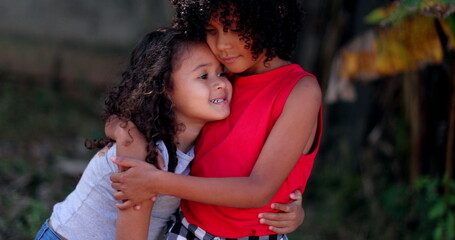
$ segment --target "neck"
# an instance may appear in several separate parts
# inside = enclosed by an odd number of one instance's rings
[[[185,153],[189,151],[192,147],[193,146],[196,139],[199,135],[202,128],[205,124],[205,123],[194,124],[190,124],[184,123],[184,127],[183,129],[178,131],[176,137],[177,145],[177,149]]]
[[[259,74],[267,72],[283,66],[291,64],[291,62],[280,58],[276,57],[269,61],[264,63],[265,58],[265,55],[264,55],[256,60],[260,62],[261,63],[257,65],[257,67],[249,69],[246,71],[238,75],[246,76]]]

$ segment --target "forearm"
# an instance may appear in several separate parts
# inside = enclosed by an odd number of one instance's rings
[[[118,213],[116,229],[116,240],[144,240],[148,238],[148,234],[149,228],[151,211],[153,206],[153,201],[149,200],[142,202],[141,209],[137,210],[133,208],[131,208],[124,210],[119,210]]]
[[[251,177],[214,178],[196,177],[176,174],[165,172],[159,172],[159,179],[149,181],[157,191],[156,193],[167,195],[172,195],[181,198],[214,205],[243,208],[253,208],[262,207],[269,203],[280,186],[274,187],[270,186],[259,178]]]

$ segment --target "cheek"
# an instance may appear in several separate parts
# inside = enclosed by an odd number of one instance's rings
[[[207,35],[206,40],[207,44],[212,52],[215,52],[217,50],[216,47],[216,37],[214,36]]]

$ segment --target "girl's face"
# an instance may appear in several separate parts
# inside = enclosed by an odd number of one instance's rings
[[[236,28],[235,24],[231,25],[230,29],[226,32],[223,31],[223,26],[216,18],[212,18],[206,28],[206,41],[211,50],[218,60],[228,68],[232,73],[240,73],[244,75],[250,75],[262,73],[267,71],[264,65],[265,53],[260,54],[256,60],[253,60],[251,50],[245,48],[246,43],[240,39],[239,33]]]
[[[169,94],[174,104],[174,112],[179,123],[184,123],[187,127],[191,124],[205,124],[206,122],[224,119],[230,114],[230,108],[229,104],[232,96],[232,87],[226,76],[222,66],[217,60],[205,43],[192,44],[186,49],[182,51],[180,58],[175,65],[174,70],[171,75],[173,83],[173,91]]]

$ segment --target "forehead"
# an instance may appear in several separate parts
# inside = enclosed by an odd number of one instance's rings
[[[212,59],[213,54],[209,48],[206,43],[198,42],[186,44],[180,48],[178,52],[174,57],[174,61],[173,66],[174,70],[177,70],[183,67],[188,66],[195,65],[200,62],[204,61],[208,61]]]
[[[211,14],[209,21],[211,23],[218,23],[218,24],[227,26],[233,24],[234,24],[239,20],[239,16],[238,16],[233,13],[223,10],[218,10],[218,11]]]

